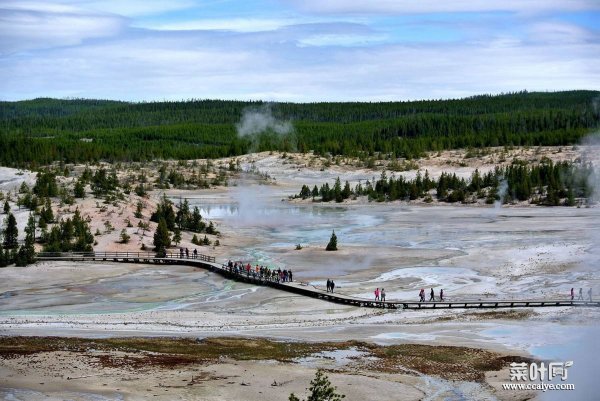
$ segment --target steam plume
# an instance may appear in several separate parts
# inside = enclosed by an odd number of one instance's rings
[[[282,135],[293,133],[293,124],[289,121],[282,121],[278,120],[273,116],[271,106],[267,104],[259,107],[254,107],[245,109],[239,123],[236,125],[238,136],[249,136],[269,131]]]

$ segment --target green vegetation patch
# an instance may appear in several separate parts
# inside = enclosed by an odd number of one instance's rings
[[[171,368],[183,365],[201,363],[215,363],[222,359],[245,360],[275,360],[280,362],[293,363],[299,358],[307,357],[325,351],[346,350],[352,348],[365,353],[365,358],[357,358],[356,363],[364,369],[378,372],[391,373],[426,374],[453,380],[484,381],[485,372],[499,370],[514,361],[529,361],[529,358],[505,356],[489,351],[465,347],[437,346],[410,344],[383,346],[356,341],[311,343],[275,341],[268,339],[223,337],[198,340],[182,338],[125,338],[91,339],[49,337],[0,337],[0,358],[12,358],[45,352],[65,351],[79,353],[90,358],[105,367],[119,367],[133,369],[148,366]]]

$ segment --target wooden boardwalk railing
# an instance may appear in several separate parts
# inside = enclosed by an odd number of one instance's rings
[[[424,302],[393,300],[384,302],[348,296],[343,294],[327,292],[319,288],[299,281],[289,282],[283,282],[267,279],[251,272],[235,271],[224,265],[217,264],[214,257],[199,254],[182,257],[181,253],[168,253],[161,257],[149,252],[85,252],[81,253],[37,253],[37,259],[41,261],[103,261],[133,263],[187,265],[207,269],[227,278],[252,284],[268,286],[293,293],[337,303],[365,307],[392,309],[469,309],[537,307],[564,307],[568,306],[583,307],[600,307],[600,301],[578,301],[567,299],[546,300],[542,299],[516,300],[453,300],[433,302]]]

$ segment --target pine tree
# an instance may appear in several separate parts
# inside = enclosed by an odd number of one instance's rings
[[[144,216],[142,214],[143,206],[144,206],[142,201],[138,201],[136,205],[136,210],[133,216],[139,219],[140,219]]]
[[[25,266],[29,264],[35,263],[35,232],[36,228],[35,217],[33,214],[30,214],[25,230],[26,234],[24,245],[21,246],[17,254],[15,262],[17,266]]]
[[[129,242],[130,241],[130,237],[127,232],[125,228],[123,229],[122,230],[120,234],[121,242],[121,243],[125,244]]]
[[[318,369],[309,389],[310,394],[306,401],[341,401],[346,395],[336,393],[337,388],[332,385],[328,378],[321,369]],[[291,401],[299,401],[301,400],[292,393],[287,400]]]
[[[10,249],[15,249],[18,245],[18,231],[16,219],[12,213],[9,213],[5,223],[6,227],[4,231],[4,237],[3,244],[5,248]]]
[[[313,188],[311,195],[312,195],[313,200],[317,197],[319,196],[319,191],[316,185]]]
[[[9,213],[11,209],[10,210],[10,206],[8,202],[8,198],[7,200],[5,200],[3,207],[4,214],[8,214]]]
[[[335,200],[335,201],[339,203],[343,201],[342,191],[341,184],[339,177],[335,180],[333,191],[333,196]]]
[[[77,198],[85,198],[85,186],[84,182],[81,181],[83,180],[79,180],[75,183],[74,188],[74,197]]]
[[[166,256],[166,250],[171,244],[171,238],[168,229],[167,224],[164,218],[160,218],[157,229],[154,235],[153,245],[155,246],[154,250],[158,256]]]
[[[173,243],[174,241],[175,245],[179,245],[180,241],[181,243],[182,238],[181,234],[181,230],[177,228],[175,228],[173,236]]]
[[[335,233],[333,230],[329,243],[327,244],[326,251],[337,251],[337,237]]]
[[[1,242],[0,245],[0,268],[5,267],[8,265],[8,261],[5,256],[5,253]]]

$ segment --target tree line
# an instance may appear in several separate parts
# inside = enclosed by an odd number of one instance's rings
[[[469,147],[563,145],[573,144],[600,126],[600,115],[597,107],[598,91],[571,91],[549,93],[523,92],[493,96],[477,96],[464,99],[402,102],[356,103],[270,103],[270,110],[276,118],[293,123],[294,131],[284,136],[268,130],[253,136],[237,136],[236,125],[246,109],[264,106],[263,102],[196,100],[177,102],[132,103],[96,100],[76,100],[39,99],[19,102],[0,102],[0,165],[34,167],[54,162],[141,161],[157,159],[189,159],[233,156],[255,151],[275,150],[309,152],[357,157],[376,153],[408,158],[421,156],[424,152]]]
[[[410,179],[393,175],[389,176],[384,170],[378,179],[367,180],[352,187],[347,180],[343,186],[339,178],[331,185],[324,183],[319,188],[316,184],[312,189],[308,185],[303,185],[300,192],[294,198],[311,199],[316,202],[342,202],[347,199],[367,196],[369,200],[382,202],[399,200],[432,202],[434,198],[439,201],[451,203],[473,203],[484,199],[486,204],[528,201],[533,204],[552,206],[575,206],[579,200],[590,203],[594,188],[590,183],[590,177],[595,173],[591,163],[578,164],[565,161],[556,163],[546,158],[534,166],[518,160],[504,167],[498,166],[482,175],[477,168],[468,179],[459,177],[454,173],[443,172],[438,179],[432,179],[426,170],[424,175],[419,171],[414,179]]]

